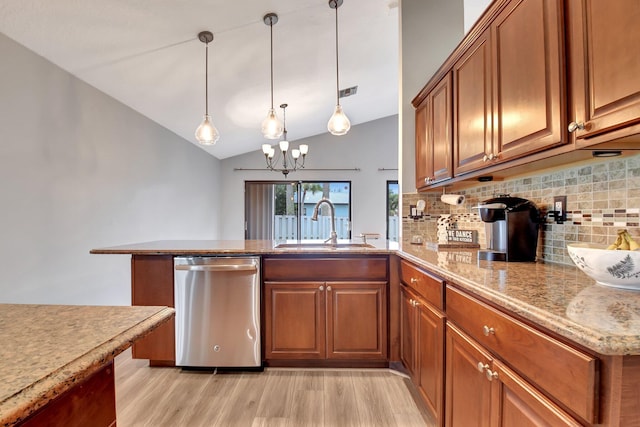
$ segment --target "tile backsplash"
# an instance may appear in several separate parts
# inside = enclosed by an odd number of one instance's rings
[[[567,221],[562,224],[557,224],[547,216],[539,232],[538,258],[550,262],[573,265],[566,250],[566,244],[574,242],[612,243],[617,236],[617,229],[626,228],[635,239],[640,241],[640,154],[629,157],[581,165],[530,176],[522,176],[509,180],[485,183],[455,193],[465,195],[465,202],[457,207],[440,202],[440,193],[403,193],[402,198],[402,218],[403,240],[408,243],[412,236],[419,235],[427,242],[437,242],[436,222],[439,215],[449,214],[458,229],[477,230],[479,242],[482,248],[486,248],[484,226],[473,206],[487,199],[503,194],[532,200],[544,214],[552,209],[554,196],[567,196]],[[420,218],[410,218],[409,205],[416,205],[418,200],[424,200],[426,204],[424,215]]]

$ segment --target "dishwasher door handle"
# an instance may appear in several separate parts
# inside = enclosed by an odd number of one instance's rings
[[[257,266],[252,264],[243,265],[223,264],[217,265],[176,265],[175,268],[176,270],[197,271],[216,271],[220,272],[225,271],[257,271]]]

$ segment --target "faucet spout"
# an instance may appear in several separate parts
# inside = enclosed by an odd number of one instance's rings
[[[328,204],[330,209],[331,221],[331,231],[330,236],[325,242],[330,242],[332,246],[337,246],[337,234],[335,230],[335,206],[328,198],[323,198],[317,202],[314,208],[313,213],[311,220],[317,221],[318,216],[319,212],[319,207],[324,203]]]

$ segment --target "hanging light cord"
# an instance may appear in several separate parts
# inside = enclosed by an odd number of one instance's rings
[[[337,105],[340,105],[339,98],[339,75],[338,42],[338,8],[339,6],[337,1],[334,1],[335,5],[336,5],[335,10],[336,11],[335,18],[335,30],[336,36],[335,40],[336,48],[336,87]]]
[[[270,23],[270,53],[271,63],[270,68],[271,74],[270,78],[271,82],[271,109],[273,110],[274,106],[273,101],[273,17],[269,17]]]
[[[209,42],[206,42],[205,45],[205,98],[205,115],[208,115],[208,46]]]

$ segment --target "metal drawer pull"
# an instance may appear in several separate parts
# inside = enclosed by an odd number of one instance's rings
[[[494,335],[495,335],[495,331],[493,327],[489,327],[486,325],[484,325],[483,328],[483,333],[485,336]]]
[[[568,129],[569,133],[572,133],[576,131],[577,130],[584,130],[585,128],[585,124],[582,122],[572,122],[568,125]]]
[[[327,286],[327,291],[331,291],[332,289],[332,287],[331,286]]]
[[[324,291],[324,286],[321,285],[319,288],[320,291]]]
[[[491,381],[495,379],[498,379],[498,373],[487,368],[485,372],[486,375],[488,380]]]
[[[480,373],[484,372],[485,369],[488,370],[490,366],[487,364],[483,364],[482,362],[478,362],[477,367]]]
[[[412,277],[410,280],[411,285],[412,284],[414,284],[418,283],[419,280],[416,278]]]

